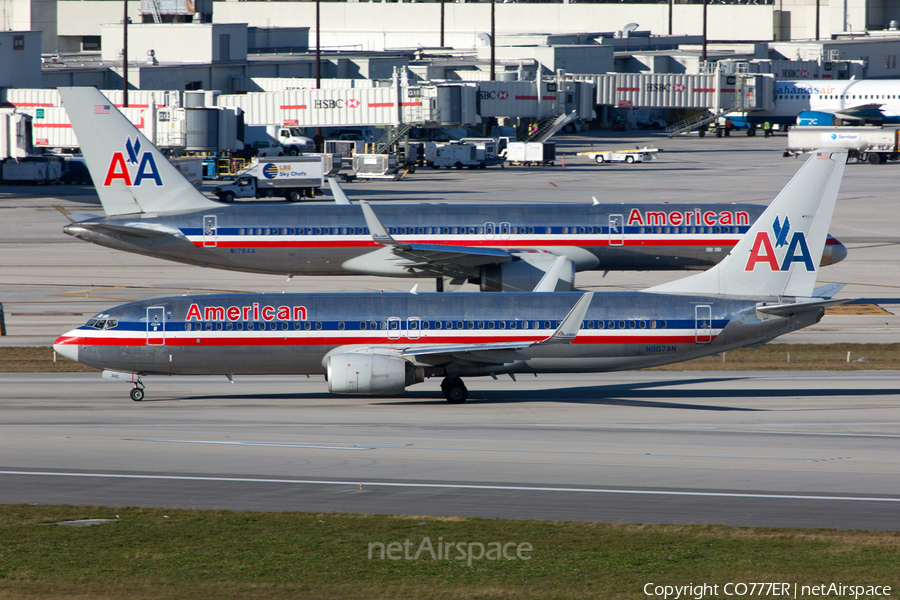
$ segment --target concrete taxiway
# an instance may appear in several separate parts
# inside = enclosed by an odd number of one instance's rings
[[[324,380],[293,377],[238,377],[232,386],[223,378],[147,378],[147,400],[136,404],[127,399],[128,384],[100,380],[98,374],[0,374],[3,403],[0,425],[0,503],[52,503],[411,514],[466,515],[489,517],[882,529],[900,528],[900,464],[896,460],[900,429],[900,373],[686,373],[630,372],[613,374],[522,377],[517,381],[470,380],[470,401],[458,406],[446,404],[433,380],[397,398],[336,397],[326,394]]]

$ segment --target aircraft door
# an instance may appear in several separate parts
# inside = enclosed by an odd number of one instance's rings
[[[609,246],[622,246],[624,243],[624,216],[620,214],[611,214],[609,217]]]
[[[416,317],[410,317],[407,321],[406,337],[409,339],[418,339],[421,334],[421,322],[420,318]]]
[[[203,247],[217,247],[217,217],[213,214],[212,216],[203,216]]]
[[[501,222],[499,225],[499,234],[501,239],[506,240],[510,238],[511,227],[509,222]]]
[[[695,308],[695,339],[696,343],[701,344],[711,343],[712,339],[712,332],[711,305],[697,305]]]
[[[395,340],[401,338],[401,319],[398,317],[389,317],[387,321],[387,335],[388,339]]]
[[[146,345],[151,346],[160,346],[165,345],[165,307],[147,307],[146,312],[147,332]]]
[[[492,222],[484,222],[484,231],[485,239],[494,239],[495,235],[495,224]]]

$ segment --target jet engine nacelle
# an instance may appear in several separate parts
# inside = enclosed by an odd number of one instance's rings
[[[814,111],[802,111],[797,118],[797,126],[832,126],[836,124],[835,115],[830,113]]]
[[[363,352],[328,355],[326,362],[328,388],[329,392],[340,394],[390,395],[403,393],[407,386],[424,381],[424,368],[416,367],[403,359],[384,355]]]
[[[558,257],[552,254],[541,253],[535,256],[520,255],[521,259],[508,262],[482,267],[480,274],[480,290],[493,292],[506,291],[529,292],[533,290]],[[574,287],[575,263],[570,260],[566,260],[556,285],[556,291],[572,291]]]

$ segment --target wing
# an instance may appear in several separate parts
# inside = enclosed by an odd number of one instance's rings
[[[474,248],[435,244],[411,244],[400,242],[393,238],[368,203],[364,201],[359,201],[374,242],[386,247],[348,261],[343,265],[350,270],[382,274],[386,264],[415,274],[440,276],[447,270],[464,270],[513,260],[513,255],[506,250],[493,248]]]
[[[834,115],[846,120],[880,120],[885,117],[881,110],[882,104],[871,103],[863,105],[851,107],[846,107],[840,110],[834,111]]]
[[[455,363],[482,364],[504,364],[512,362],[528,360],[530,356],[523,352],[532,347],[557,344],[569,344],[576,338],[587,310],[591,303],[593,292],[583,294],[552,334],[543,340],[481,344],[443,345],[427,346],[413,346],[402,349],[400,353],[401,357],[432,365]]]

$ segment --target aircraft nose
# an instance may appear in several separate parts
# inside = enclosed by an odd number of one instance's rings
[[[78,362],[78,339],[74,332],[71,332],[57,338],[53,345],[55,352],[73,361]]]
[[[835,264],[845,259],[848,254],[847,248],[835,238],[829,236],[826,241],[820,266],[826,266]]]

